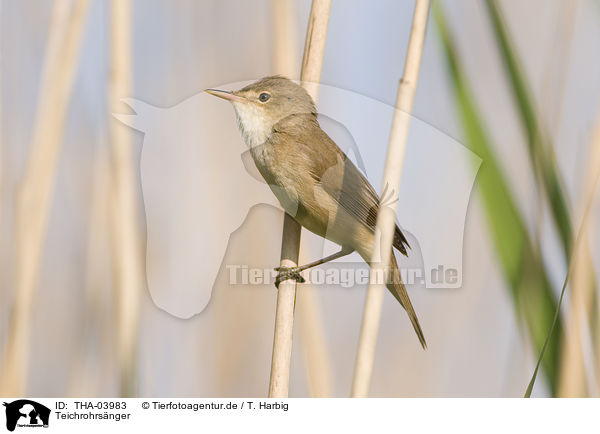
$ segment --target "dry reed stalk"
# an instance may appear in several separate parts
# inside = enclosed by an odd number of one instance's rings
[[[374,360],[385,285],[389,273],[387,252],[391,252],[396,212],[395,214],[395,204],[382,206],[378,215],[375,234],[380,234],[379,249],[375,248],[374,252],[364,310],[354,375],[351,394],[352,397],[364,397],[368,396]],[[399,187],[414,98],[416,90],[425,38],[430,5],[430,0],[416,0],[410,36],[403,75],[397,91],[396,107],[391,130],[382,186],[397,192]],[[377,282],[377,275],[385,277],[382,282]],[[379,252],[382,252],[383,262],[378,261]]]
[[[580,259],[577,263],[573,271],[571,290],[571,300],[566,327],[567,337],[562,355],[561,368],[558,389],[558,396],[568,397],[589,396],[598,396],[598,385],[595,380],[596,375],[594,367],[587,362],[593,355],[593,344],[590,338],[591,333],[589,320],[592,314],[593,292],[594,285],[593,278],[594,274],[590,252],[589,239],[589,228],[583,228],[581,252],[577,253]],[[566,11],[564,15],[565,29],[562,36],[557,32],[559,51],[557,58],[561,59],[559,80],[552,80],[549,73],[547,79],[547,88],[557,85],[558,102],[554,104],[542,104],[552,109],[549,125],[557,128],[560,106],[564,98],[565,78],[572,39],[576,12],[577,2],[570,2],[565,5]],[[595,164],[599,164],[592,154],[586,180],[586,190],[583,196],[584,201],[590,200],[592,183]],[[592,152],[600,147],[600,125],[592,139]]]
[[[588,233],[583,233],[583,250],[577,254],[581,259],[574,268],[572,279],[569,310],[566,316],[565,327],[566,337],[561,357],[557,395],[574,397],[587,395],[596,387],[585,378],[590,376],[589,370],[583,369],[586,364],[584,354],[590,354],[591,341],[585,337],[589,335],[589,322],[593,292],[593,282],[588,237]],[[559,49],[556,59],[560,59],[558,66],[558,79],[552,77],[552,65],[548,65],[544,85],[545,90],[543,96],[544,102],[541,106],[547,108],[548,129],[554,129],[554,135],[558,134],[560,109],[563,105],[567,69],[574,27],[577,2],[569,2],[564,4],[564,10],[558,19],[563,21],[563,31],[556,33],[556,45]],[[538,189],[538,203],[537,234],[538,250],[541,242],[541,233],[544,205],[544,197],[542,189]],[[551,104],[550,97],[553,89],[557,100]],[[589,190],[592,172],[588,172],[587,186]],[[538,173],[537,178],[538,185],[542,185],[542,181]],[[588,191],[584,194],[583,199],[587,200]]]
[[[592,272],[588,238],[589,232],[588,227],[582,227],[582,240],[574,257],[578,258],[574,266],[571,282],[569,309],[566,324],[566,336],[561,359],[558,389],[557,396],[562,397],[586,397],[594,393],[596,386],[590,378],[590,374],[595,374],[588,368],[590,364],[586,363],[591,353],[585,350],[590,347],[589,342],[590,333],[589,324],[593,294],[592,289]]]
[[[589,174],[585,195],[586,201],[581,224],[580,224],[574,244],[571,257],[569,261],[567,273],[565,277],[560,295],[558,304],[551,327],[548,333],[540,354],[533,374],[524,396],[528,399],[531,395],[544,354],[546,349],[555,329],[561,305],[567,286],[571,277],[576,273],[578,268],[582,267],[583,272],[579,271],[585,279],[589,278],[590,274],[584,271],[590,270],[585,262],[588,257],[586,251],[587,246],[586,237],[590,233],[589,220],[589,216],[591,212],[600,176],[600,127],[598,127],[592,143],[590,159]],[[584,314],[583,318],[579,318],[576,330],[582,330],[581,321],[588,321]],[[585,364],[585,353],[584,355],[584,366]],[[595,384],[592,388],[596,389]],[[574,338],[578,339],[579,335]]]
[[[102,388],[106,370],[110,365],[106,360],[97,356],[109,353],[108,346],[112,341],[110,333],[105,332],[112,329],[112,322],[110,317],[107,313],[104,301],[103,287],[109,266],[108,262],[110,257],[110,208],[109,204],[110,182],[110,156],[108,147],[99,146],[94,155],[92,172],[90,208],[83,290],[85,298],[83,306],[86,320],[82,326],[78,350],[73,361],[66,396],[74,397],[87,396],[98,396],[105,393]],[[90,339],[95,345],[90,352]],[[97,332],[100,339],[93,339]]]
[[[293,78],[297,72],[297,68],[298,64],[295,50],[296,44],[296,36],[293,9],[293,5],[291,0],[271,0],[271,8],[272,14],[271,18],[272,24],[272,66],[275,73],[284,75],[289,78]]]
[[[294,315],[296,282],[288,280],[280,284],[278,289],[273,348],[269,390],[269,397],[279,398],[288,396]],[[301,228],[296,221],[286,213],[284,217],[281,257],[281,267],[295,267],[298,262],[298,257]]]
[[[15,296],[8,342],[4,359],[0,391],[3,396],[21,396],[25,394],[29,361],[30,325],[34,296],[56,169],[66,114],[75,75],[85,22],[89,8],[89,0],[83,0],[72,3],[66,0],[57,0],[54,5],[35,121],[27,166],[17,197],[15,213],[15,277],[14,288]]]
[[[569,309],[566,324],[566,337],[564,344],[558,388],[558,397],[582,397],[589,396],[597,386],[589,381],[590,372],[586,372],[586,342],[589,335],[589,321],[593,296],[591,289],[593,288],[591,261],[589,246],[589,224],[584,220],[581,229],[581,241],[573,253],[573,272],[571,282]],[[585,194],[583,195],[584,203],[592,199],[592,190],[595,159],[591,158],[587,177]]]
[[[593,273],[589,242],[590,230],[589,208],[593,202],[600,172],[600,123],[596,129],[591,145],[589,164],[584,188],[583,201],[585,212],[576,244],[573,252],[572,260],[571,300],[567,328],[567,334],[561,367],[561,372],[558,392],[559,396],[568,397],[578,397],[594,395],[598,393],[599,384],[597,384],[595,367],[590,367],[588,361],[591,357],[590,351],[585,350],[591,346],[586,341],[590,340],[591,333],[588,326],[592,307],[593,294],[591,290],[593,286]]]
[[[564,397],[583,397],[597,394],[599,386],[596,381],[595,367],[590,367],[589,359],[593,358],[590,341],[591,332],[589,328],[589,319],[592,313],[593,291],[593,272],[589,241],[591,232],[589,219],[584,217],[580,231],[580,242],[576,244],[572,259],[573,267],[571,283],[569,312],[567,326],[567,337],[562,358],[558,395]],[[584,207],[593,202],[596,186],[600,172],[600,125],[599,123],[591,142],[589,161],[582,200]]]
[[[331,0],[313,0],[309,19],[304,50],[301,73],[301,80],[302,84],[311,96],[316,104],[318,100],[318,91],[324,55],[329,17],[331,6]]]
[[[304,284],[301,291],[301,297],[298,301],[298,321],[300,328],[300,337],[301,343],[304,347],[306,366],[310,392],[312,397],[322,398],[331,397],[333,388],[332,373],[332,365],[323,328],[323,324],[315,288],[309,284]],[[299,257],[306,261],[304,254]]]
[[[143,271],[142,241],[137,210],[138,198],[136,194],[135,167],[133,157],[130,131],[116,120],[112,120],[110,127],[113,170],[113,210],[111,228],[112,232],[112,255],[115,279],[115,294],[119,367],[120,373],[120,392],[122,396],[135,396],[137,385],[136,371],[141,293],[145,283]],[[132,87],[132,40],[131,0],[112,0],[110,7],[111,28],[110,51],[111,67],[109,105],[112,114],[119,111],[120,99],[131,95]]]
[[[2,55],[1,51],[2,41],[1,33],[2,29],[1,24],[0,26],[0,229],[2,226],[2,203],[3,175],[2,168],[3,162],[2,155],[3,151],[2,142],[2,134],[3,130],[2,121],[2,66]],[[0,23],[2,18],[2,1],[0,1]]]
[[[317,297],[315,293],[315,288],[307,283],[303,285],[300,297],[297,304],[297,314],[300,331],[300,343],[304,349],[308,380],[312,397],[330,397],[332,392],[331,364],[323,330],[323,323]],[[296,41],[296,37],[292,0],[272,0],[273,46],[273,69],[277,74],[281,74],[289,78],[293,78],[297,72]],[[301,262],[307,261],[306,255],[300,255]]]
[[[296,281],[288,280],[280,284],[278,291],[271,372],[269,388],[269,397],[287,397],[288,393],[295,301]],[[331,0],[313,0],[308,25],[301,75],[302,84],[317,103],[318,85],[320,78],[326,39]],[[281,267],[297,267],[298,259],[301,227],[293,218],[286,213],[284,219],[284,224],[282,240]]]

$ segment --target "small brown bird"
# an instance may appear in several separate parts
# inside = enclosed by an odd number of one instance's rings
[[[259,171],[287,213],[308,230],[340,245],[340,252],[299,267],[280,269],[276,283],[292,278],[303,281],[299,273],[304,270],[349,254],[356,250],[368,264],[372,258],[376,221],[381,199],[366,178],[328,135],[319,126],[315,104],[304,88],[281,76],[265,77],[237,91],[207,89],[206,92],[229,101],[233,104],[239,128]],[[390,277],[387,288],[406,310],[422,346],[426,348],[426,342],[417,317],[400,276],[398,266],[392,249],[390,260]],[[408,243],[400,229],[396,225],[393,246],[406,256]]]

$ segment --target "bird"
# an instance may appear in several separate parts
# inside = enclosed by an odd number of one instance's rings
[[[340,251],[319,260],[293,268],[284,267],[276,268],[279,273],[275,283],[277,287],[282,280],[293,279],[303,283],[300,271],[337,259],[356,251],[368,265],[371,261],[375,242],[375,230],[378,211],[387,199],[384,191],[381,199],[368,180],[340,148],[320,127],[315,103],[304,87],[282,76],[277,75],[262,78],[239,90],[231,91],[216,89],[204,89],[208,93],[228,101],[233,105],[238,127],[258,170],[286,212],[306,229],[341,246]],[[386,283],[387,288],[406,311],[419,340],[424,350],[427,346],[421,326],[402,279],[394,253],[394,248],[407,257],[409,244],[400,228],[396,224],[389,263],[390,277]]]

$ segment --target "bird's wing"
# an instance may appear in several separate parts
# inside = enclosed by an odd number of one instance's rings
[[[314,178],[327,193],[348,213],[367,227],[371,232],[375,229],[380,202],[379,196],[366,178],[354,164],[317,124],[313,127],[304,129],[298,138],[298,144],[300,151],[307,154],[307,158],[312,164],[311,173]],[[407,255],[406,248],[409,244],[400,229],[396,225],[393,244],[402,254]],[[308,142],[315,140],[318,146],[309,146]]]

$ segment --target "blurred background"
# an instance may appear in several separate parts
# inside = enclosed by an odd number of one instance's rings
[[[161,309],[148,291],[145,272],[146,220],[140,177],[140,158],[144,135],[119,123],[111,114],[131,112],[121,99],[131,96],[158,107],[173,107],[206,88],[281,73],[298,80],[310,5],[310,0],[234,1],[0,0],[0,387],[2,396],[265,396],[268,389],[276,295],[273,286],[230,285],[225,261],[221,265],[208,306],[200,313],[184,319]],[[532,396],[600,396],[600,300],[596,276],[600,270],[600,192],[595,186],[600,167],[600,4],[597,0],[435,1],[432,7],[413,114],[483,158],[464,222],[463,288],[409,290],[430,346],[423,352],[399,305],[386,292],[370,395],[382,397],[518,397],[524,393],[549,330],[568,269],[571,276]],[[405,56],[414,1],[332,1],[321,83],[358,93],[393,106]],[[290,388],[291,396],[349,396],[366,288],[298,287]],[[250,258],[267,269],[279,263],[282,212],[268,205],[258,205],[227,241],[227,260],[239,265]],[[244,150],[229,107],[216,103],[210,120],[225,136],[204,139]],[[227,213],[234,193],[211,196],[210,208]],[[189,234],[212,230],[208,219],[189,223]],[[222,159],[206,160],[213,170],[232,170]],[[319,248],[303,248],[300,261],[315,258]],[[319,243],[303,230],[303,241]]]

